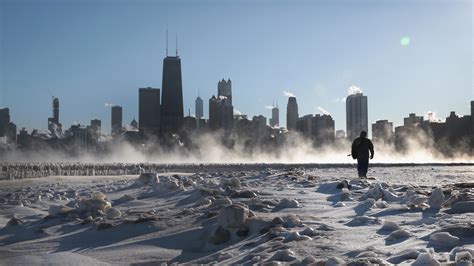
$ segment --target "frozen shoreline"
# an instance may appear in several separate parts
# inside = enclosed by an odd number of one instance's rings
[[[351,179],[356,170],[346,167],[303,168],[286,166],[282,169],[269,167],[254,170],[230,169],[201,169],[192,173],[158,173],[159,178],[140,178],[136,175],[89,177],[82,176],[48,177],[0,182],[0,264],[71,264],[146,264],[166,262],[189,263],[251,264],[269,262],[302,265],[314,262],[331,263],[343,261],[347,263],[410,263],[433,262],[450,263],[467,261],[468,253],[474,255],[474,233],[472,203],[474,199],[472,187],[459,188],[452,184],[472,182],[473,167],[469,165],[456,166],[426,165],[420,166],[374,167],[369,174],[378,180]],[[100,198],[104,195],[115,211],[93,209],[87,199]],[[347,179],[352,188],[337,189],[340,182]],[[14,214],[20,220],[17,225],[6,225]]]

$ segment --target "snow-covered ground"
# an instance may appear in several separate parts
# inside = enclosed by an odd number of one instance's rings
[[[152,173],[139,176],[67,177],[51,177],[6,181],[0,181],[0,264],[13,265],[51,264],[56,265],[129,265],[158,265],[162,263],[279,264],[305,265],[315,263],[330,265],[345,263],[360,264],[393,264],[436,265],[443,262],[469,266],[474,256],[474,197],[474,166],[416,166],[412,167],[374,167],[369,174],[377,180],[361,180],[354,177],[355,169],[348,168],[240,170],[236,171],[206,172],[204,168],[195,173]]]

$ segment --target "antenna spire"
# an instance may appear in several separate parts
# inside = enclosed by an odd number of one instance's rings
[[[176,56],[178,56],[178,36],[176,33]]]
[[[168,56],[168,26],[166,26],[166,56]]]

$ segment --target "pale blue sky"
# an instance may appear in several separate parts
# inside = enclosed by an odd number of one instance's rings
[[[250,116],[261,114],[269,117],[271,112],[264,107],[276,100],[280,107],[280,122],[285,125],[287,99],[282,92],[288,90],[297,96],[300,115],[319,112],[316,107],[320,106],[332,113],[337,129],[345,129],[345,104],[339,100],[346,96],[349,85],[359,86],[369,98],[369,123],[382,119],[388,119],[398,126],[409,112],[423,113],[434,110],[443,119],[452,109],[461,114],[469,114],[469,100],[474,100],[473,73],[473,45],[472,2],[467,0],[426,0],[420,1],[396,0],[274,1],[265,0],[249,1],[214,1],[180,0],[175,1],[67,0],[0,0],[0,106],[10,107],[12,118],[19,127],[47,129],[47,119],[51,114],[51,95],[59,97],[61,104],[61,122],[69,127],[74,121],[87,124],[94,118],[102,119],[104,128],[110,130],[110,109],[105,107],[105,103],[123,105],[125,123],[138,116],[138,87],[161,87],[162,60],[165,55],[165,29],[168,24],[170,53],[174,54],[175,34],[179,34],[179,52],[182,62],[183,86],[185,114],[190,106],[194,114],[194,102],[199,88],[204,101],[205,117],[208,112],[208,99],[217,92],[217,82],[223,78],[231,78],[233,82],[233,101],[236,109]],[[408,46],[399,45],[403,35],[411,38]]]

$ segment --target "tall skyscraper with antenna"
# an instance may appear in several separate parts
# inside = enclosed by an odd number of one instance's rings
[[[195,115],[197,119],[199,119],[203,118],[203,101],[198,92],[198,96],[195,101]]]
[[[174,133],[181,129],[183,117],[183,98],[182,87],[181,64],[178,54],[177,37],[176,38],[176,56],[168,56],[168,42],[166,45],[166,56],[163,61],[162,90],[161,120],[161,128],[163,133]],[[168,41],[168,33],[166,30],[167,39]]]

